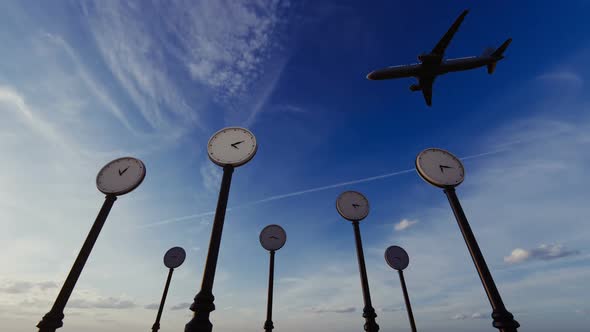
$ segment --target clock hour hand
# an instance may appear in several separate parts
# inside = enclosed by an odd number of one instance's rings
[[[238,141],[240,142],[236,142],[232,144],[231,145],[231,146],[237,149],[238,149],[237,145],[242,143],[245,141]]]
[[[270,236],[269,238],[273,239],[277,239],[278,241],[278,237],[274,236]]]
[[[126,171],[127,171],[129,167],[125,168],[122,172],[119,168],[118,172],[121,177]]]
[[[452,167],[444,165],[439,165],[439,167],[442,173],[444,173],[444,169],[448,169],[452,168]]]
[[[359,204],[355,204],[353,203],[352,205],[355,209],[359,207],[361,206]]]

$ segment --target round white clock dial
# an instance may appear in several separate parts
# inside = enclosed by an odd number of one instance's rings
[[[247,129],[239,127],[229,127],[221,130],[214,134],[210,139],[208,143],[208,153],[209,157],[214,163],[223,167],[224,166],[229,165],[235,167],[241,166],[251,160],[257,151],[257,143],[253,134]]]
[[[97,188],[102,192],[108,195],[122,195],[130,192],[139,186],[145,178],[146,172],[145,166],[141,160],[130,157],[123,157],[110,162],[101,169],[98,174],[96,180]]]
[[[404,270],[408,266],[409,262],[409,257],[406,251],[402,248],[398,246],[391,246],[386,249],[385,254],[385,259],[388,265],[394,269],[399,270]]]
[[[283,247],[286,241],[286,233],[282,227],[278,225],[269,225],[264,228],[261,232],[259,237],[262,247],[270,251],[275,251]]]
[[[359,221],[364,219],[368,215],[369,209],[369,203],[367,199],[360,193],[355,191],[346,191],[339,195],[336,202],[336,206],[337,210],[342,217],[350,221]]]
[[[446,187],[455,187],[464,181],[464,168],[460,160],[448,151],[436,148],[429,148],[421,152],[416,159],[416,170],[423,179],[434,186],[445,188]]]
[[[164,265],[169,268],[176,268],[180,266],[184,261],[186,257],[186,254],[184,249],[180,247],[173,247],[167,251],[164,257]]]

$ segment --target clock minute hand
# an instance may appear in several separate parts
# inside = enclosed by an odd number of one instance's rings
[[[242,143],[245,141],[241,141],[231,144],[231,146],[237,149],[238,149],[237,145]]]

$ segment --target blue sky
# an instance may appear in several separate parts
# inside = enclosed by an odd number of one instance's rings
[[[181,330],[190,317],[188,305],[199,290],[221,175],[220,169],[208,160],[205,148],[210,135],[224,126],[247,126],[256,136],[260,147],[253,161],[235,171],[214,288],[216,310],[211,315],[216,331],[261,331],[265,317],[268,254],[260,246],[257,236],[265,225],[282,224],[289,238],[276,257],[274,325],[282,331],[320,330],[345,332],[362,330],[362,299],[351,226],[337,215],[334,199],[344,190],[357,190],[368,196],[372,210],[361,226],[371,291],[381,330],[409,329],[398,277],[383,261],[383,251],[392,244],[406,248],[411,262],[405,273],[418,329],[422,331],[490,331],[491,310],[443,192],[424,183],[413,170],[414,157],[426,147],[442,147],[465,159],[466,179],[457,191],[506,305],[523,327],[518,331],[583,331],[589,324],[590,256],[587,195],[590,133],[588,86],[590,46],[587,1],[569,1],[565,3],[459,2],[444,6],[438,3],[258,1],[82,1],[5,1],[0,4],[0,39],[3,59],[0,63],[0,149],[2,153],[0,205],[0,318],[9,331],[30,331],[50,307],[104,199],[93,183],[98,170],[110,160],[130,154],[145,161],[148,177],[137,190],[118,199],[66,309],[63,331],[145,330],[151,328],[167,272],[161,258],[168,248],[181,245],[188,252],[185,264],[176,270],[161,323],[163,330]],[[380,67],[415,62],[417,55],[432,48],[463,8],[472,9],[446,52],[448,57],[474,56],[512,36],[514,40],[492,76],[483,69],[446,75],[434,82],[433,108],[426,108],[422,96],[407,89],[414,80],[368,81],[365,74]]]

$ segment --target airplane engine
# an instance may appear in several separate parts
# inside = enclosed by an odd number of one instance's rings
[[[413,84],[408,88],[413,92],[418,91],[422,89],[420,85]]]

